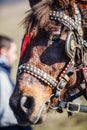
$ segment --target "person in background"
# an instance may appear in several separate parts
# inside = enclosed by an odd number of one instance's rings
[[[25,127],[21,126],[18,125],[15,117],[12,111],[9,106],[9,99],[15,86],[11,78],[11,70],[13,65],[17,58],[17,47],[14,41],[10,38],[9,37],[0,35],[0,130],[8,130],[6,129],[13,130],[31,130],[33,129],[29,126]]]

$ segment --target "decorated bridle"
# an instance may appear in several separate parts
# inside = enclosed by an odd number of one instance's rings
[[[65,14],[60,11],[50,11],[50,16],[49,14],[50,20],[57,21],[58,21],[68,28],[69,32],[67,36],[66,43],[66,47],[65,47],[67,55],[69,56],[71,60],[69,62],[63,70],[58,78],[58,80],[55,79],[51,76],[42,70],[32,65],[32,67],[29,63],[25,63],[19,66],[18,71],[18,78],[19,78],[21,73],[24,72],[30,74],[39,79],[45,83],[52,87],[53,90],[55,89],[56,90],[55,93],[53,92],[49,100],[50,101],[52,97],[60,98],[60,95],[63,90],[69,81],[70,77],[73,73],[73,68],[76,68],[76,72],[80,67],[80,69],[83,73],[84,79],[85,83],[84,81],[85,91],[87,88],[87,57],[87,43],[83,38],[82,21],[80,12],[77,5],[75,3],[74,6],[75,14],[74,19],[69,17],[69,16]],[[82,105],[75,103],[72,102],[73,100],[77,98],[83,94],[82,92],[78,91],[78,92],[73,94],[73,96],[69,95],[71,96],[65,101],[61,100],[59,100],[57,105],[55,106],[50,106],[50,108],[56,109],[60,107],[61,108],[67,108],[67,111],[71,113],[74,112],[86,112],[87,114],[87,106]],[[22,47],[21,56],[21,58],[25,50],[25,46],[31,41],[34,35],[35,31],[34,29],[31,33],[26,35],[24,39],[24,42]],[[87,92],[85,92],[86,94],[84,95],[87,100],[87,95],[86,97]],[[78,60],[76,59],[78,59],[81,61],[78,65]],[[77,58],[74,56],[78,55],[78,57]],[[82,89],[83,91],[83,88]]]

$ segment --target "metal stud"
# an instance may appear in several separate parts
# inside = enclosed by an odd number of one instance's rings
[[[59,79],[60,80],[63,78],[60,76]]]
[[[69,68],[70,65],[68,63],[67,67]]]
[[[30,71],[26,71],[29,73],[30,73]]]
[[[65,74],[66,71],[64,69],[63,73]]]
[[[45,72],[43,76],[45,79],[47,76]]]
[[[68,69],[66,66],[65,70],[67,71]]]
[[[49,81],[47,84],[50,85]]]
[[[39,79],[42,79],[40,78],[42,77],[38,76]]]
[[[65,75],[61,74],[61,78],[62,77]]]

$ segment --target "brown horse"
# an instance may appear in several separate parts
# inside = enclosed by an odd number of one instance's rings
[[[21,56],[19,65],[18,69],[16,87],[11,97],[10,101],[10,105],[13,110],[16,117],[19,123],[23,125],[32,124],[37,124],[43,122],[49,110],[53,108],[54,109],[61,113],[62,111],[62,107],[57,105],[62,99],[62,101],[66,101],[70,100],[68,99],[74,89],[74,92],[81,89],[80,84],[83,80],[81,71],[76,71],[76,67],[79,68],[82,63],[82,62],[80,55],[80,51],[78,54],[79,56],[75,56],[76,52],[75,54],[76,49],[74,43],[70,52],[68,52],[68,41],[68,36],[69,36],[73,37],[74,41],[75,42],[76,42],[74,38],[75,38],[72,32],[76,31],[76,27],[79,23],[78,24],[78,20],[76,25],[72,25],[72,22],[74,18],[75,12],[75,8],[78,10],[74,0],[56,0],[40,1],[37,4],[33,5],[27,16],[23,22],[26,29],[26,32],[24,37],[22,46],[21,51]],[[80,31],[79,35],[83,36],[82,31],[80,27],[79,33]],[[61,20],[59,15],[60,15],[65,18]],[[66,15],[69,20],[65,20]],[[70,38],[70,41],[72,41],[72,38]],[[72,42],[69,43],[71,45]],[[67,41],[67,46],[66,44]]]

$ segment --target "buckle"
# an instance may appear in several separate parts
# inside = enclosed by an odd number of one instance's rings
[[[65,86],[66,86],[67,82],[63,77],[58,84],[57,87],[58,92],[59,91],[62,91]]]
[[[62,91],[66,85],[69,80],[69,76],[67,74],[63,77],[62,78],[59,82],[57,86],[57,90],[60,91]]]
[[[78,103],[68,102],[67,105],[67,111],[72,113],[76,113],[80,112],[80,104]],[[76,107],[77,110],[71,110],[70,105],[73,105],[74,108],[76,105],[77,109]]]

